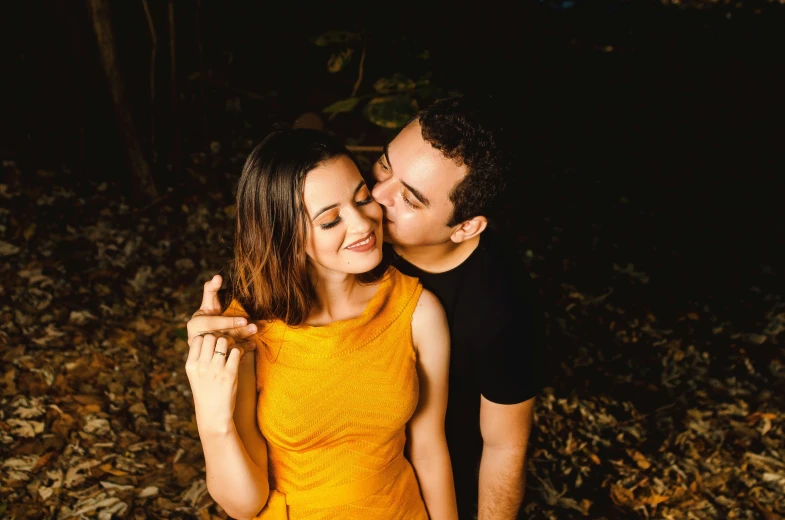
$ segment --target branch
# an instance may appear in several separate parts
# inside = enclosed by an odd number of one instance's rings
[[[196,0],[196,27],[198,43],[199,62],[200,74],[200,92],[202,104],[203,128],[203,140],[208,142],[208,108],[205,84],[207,80],[207,76],[204,61],[203,41],[201,25],[201,0]]]
[[[350,97],[354,97],[359,89],[361,83],[363,78],[364,67],[364,63],[366,55],[366,47],[364,43],[362,50],[359,65],[358,76],[353,88],[352,92]],[[336,117],[339,112],[333,112],[328,119],[328,121],[332,121]]]
[[[173,171],[179,171],[180,165],[180,130],[178,118],[178,96],[176,66],[176,44],[175,31],[174,4],[173,0],[169,0],[168,5],[168,17],[170,44],[171,77],[172,103],[172,112],[174,127],[174,149]]]
[[[354,85],[352,92],[351,97],[355,96],[358,90],[362,80],[363,79],[364,63],[366,55],[366,47],[367,46],[363,45],[359,66],[358,77]]]
[[[109,0],[89,0],[87,4],[103,70],[107,78],[116,118],[117,125],[127,158],[133,181],[135,196],[140,199],[153,199],[157,197],[157,192],[154,180],[148,163],[140,146],[123,80],[118,66],[116,54],[114,36],[111,23]]]
[[[149,8],[147,0],[142,0],[142,4],[144,9],[150,33],[152,45],[150,63],[150,86],[151,108],[151,145],[154,161],[156,156],[155,135],[155,122],[154,118],[155,98],[155,68],[157,49],[157,38],[152,17]]]

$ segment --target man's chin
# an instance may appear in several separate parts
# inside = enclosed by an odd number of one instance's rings
[[[386,243],[391,244],[395,244],[395,240],[393,239],[390,231],[388,225],[387,227],[386,222],[383,226],[383,242]]]
[[[383,238],[383,242],[388,243],[392,243],[389,222],[385,218],[382,223]]]

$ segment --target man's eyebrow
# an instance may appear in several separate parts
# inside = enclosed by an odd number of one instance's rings
[[[315,220],[317,218],[323,213],[331,209],[334,209],[340,205],[336,203],[325,207],[321,209],[313,216],[311,220]],[[355,189],[352,195],[356,195],[362,187],[366,185],[365,181],[362,179]]]
[[[401,181],[402,184],[426,207],[430,207],[430,202],[428,198],[418,190],[405,182]]]
[[[430,207],[430,202],[428,198],[418,190],[405,182],[401,181],[402,184],[426,207]],[[385,143],[383,150],[383,155],[386,161],[389,172],[393,170],[391,162],[389,158],[389,143]]]

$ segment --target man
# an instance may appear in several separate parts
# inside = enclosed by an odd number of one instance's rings
[[[518,514],[523,497],[525,478],[525,454],[532,423],[535,394],[539,390],[540,358],[543,335],[542,319],[532,284],[512,246],[488,228],[488,217],[499,201],[511,164],[509,148],[502,144],[503,133],[489,119],[490,114],[463,98],[441,100],[420,113],[386,148],[373,169],[373,197],[385,208],[384,239],[391,244],[393,265],[407,275],[415,276],[442,301],[450,325],[451,343],[450,384],[446,428],[461,519],[513,519]],[[206,330],[234,329],[228,332],[237,339],[249,336],[252,325],[213,315],[221,312],[216,293],[220,286],[220,277],[206,283],[203,305],[188,324],[189,338]]]

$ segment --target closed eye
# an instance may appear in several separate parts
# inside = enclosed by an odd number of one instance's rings
[[[369,204],[374,200],[372,196],[369,193],[368,197],[362,200],[356,202],[357,206],[363,206]]]
[[[340,216],[335,218],[337,219],[330,222],[323,224],[320,225],[321,228],[327,230],[332,228],[339,224],[341,220]]]
[[[376,164],[380,167],[381,170],[388,174],[390,173],[389,170],[388,166],[384,163],[383,158],[380,158],[377,162]]]
[[[338,225],[342,220],[340,216],[337,216],[333,221],[322,224],[320,224],[320,227],[325,230],[328,230]],[[369,194],[365,199],[355,202],[356,205],[361,207],[362,206],[369,204],[374,201],[373,197]]]
[[[413,209],[418,209],[419,207],[412,202],[406,195],[405,190],[401,192],[402,199],[406,205]]]

